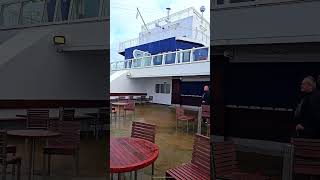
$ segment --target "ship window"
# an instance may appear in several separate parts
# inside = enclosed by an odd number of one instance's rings
[[[166,94],[170,94],[171,89],[171,85],[166,83],[162,83],[164,84],[156,84],[155,87],[155,92],[157,93]]]
[[[219,5],[224,4],[224,0],[217,0],[217,4]]]
[[[190,62],[190,51],[184,51],[186,52],[182,52],[182,62]]]
[[[193,51],[193,58],[194,58],[193,60],[195,61],[208,60],[208,48],[200,48],[202,49],[197,49]]]
[[[20,2],[19,4],[15,4],[5,5],[3,7],[2,17],[2,21],[1,24],[5,26],[11,26],[16,25],[18,24],[20,9]]]
[[[46,3],[46,5],[44,13],[43,21],[46,22],[53,22],[54,18],[55,11],[56,7],[56,0],[47,0]]]
[[[103,16],[107,17],[109,14],[109,9],[110,9],[108,5],[109,5],[108,1],[109,2],[108,0],[104,0],[104,5]]]
[[[171,54],[166,54],[165,57],[165,64],[174,64],[175,63],[175,59],[176,53],[169,53]]]
[[[75,19],[82,19],[87,18],[98,17],[99,15],[100,4],[100,0],[75,0],[74,3],[72,12],[72,18]]]
[[[44,0],[37,0],[33,1],[28,1],[23,3],[22,14],[21,19],[21,23],[24,24],[30,24],[41,23],[43,10],[44,8]]]
[[[162,65],[162,59],[163,55],[157,55],[153,57],[153,64],[156,65]]]
[[[230,3],[238,3],[243,2],[256,1],[254,0],[230,0]]]

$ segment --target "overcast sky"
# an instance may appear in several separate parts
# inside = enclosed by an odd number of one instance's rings
[[[205,6],[206,10],[204,16],[209,22],[210,18],[210,0],[120,0],[110,0],[110,7],[111,10],[110,15],[110,46],[111,61],[123,60],[123,56],[122,56],[117,53],[119,44],[119,42],[125,41],[130,39],[137,38],[141,29],[141,25],[143,25],[141,18],[136,19],[137,10],[135,9],[138,7],[146,23],[147,23],[160,18],[166,16],[167,11],[166,10],[167,6],[171,8],[171,14],[176,12],[190,7],[194,7],[198,12],[201,6]]]

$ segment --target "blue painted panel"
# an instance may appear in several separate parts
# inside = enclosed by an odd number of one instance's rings
[[[69,10],[70,6],[70,0],[61,0],[61,8],[62,20],[64,21],[68,19]]]
[[[56,0],[48,0],[47,3],[47,8],[48,22],[52,22],[54,17],[55,8],[56,4]]]

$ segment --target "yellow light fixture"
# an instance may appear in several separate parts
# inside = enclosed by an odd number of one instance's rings
[[[55,45],[62,45],[66,43],[66,40],[64,36],[54,36],[53,40]]]

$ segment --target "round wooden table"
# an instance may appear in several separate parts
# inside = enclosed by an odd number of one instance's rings
[[[117,138],[111,137],[110,142],[110,170],[111,174],[114,173],[122,173],[136,171],[143,168],[148,166],[154,162],[155,162],[158,157],[159,153],[159,149],[157,145],[149,141],[143,139],[137,138],[125,137],[121,137]],[[135,173],[135,179],[137,179],[137,173]]]
[[[7,132],[8,135],[26,138],[32,140],[28,142],[30,142],[30,146],[29,165],[28,179],[31,180],[33,173],[34,169],[34,159],[36,140],[39,139],[46,139],[50,137],[54,137],[60,135],[58,132],[55,132],[46,130],[38,129],[28,129],[24,130],[12,130]]]
[[[120,116],[121,106],[124,112],[124,107],[128,105],[130,103],[124,102],[115,102],[110,104],[113,104],[111,105],[117,106],[118,110],[118,114],[117,117],[121,117]]]

